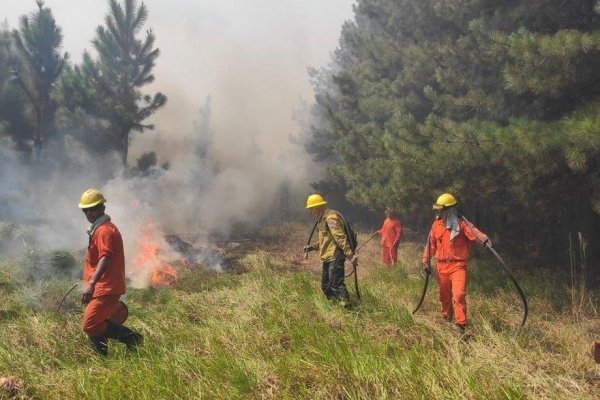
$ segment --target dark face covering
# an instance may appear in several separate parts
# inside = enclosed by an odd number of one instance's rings
[[[451,230],[450,237],[451,242],[460,232],[460,225],[458,216],[457,211],[455,207],[451,207],[444,210],[444,211],[441,215],[444,221],[445,228]]]

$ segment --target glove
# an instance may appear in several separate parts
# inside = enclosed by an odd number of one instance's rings
[[[314,250],[314,249],[313,245],[307,245],[303,247],[303,251],[306,253],[307,253]]]
[[[423,266],[423,270],[426,275],[430,275],[431,273],[431,268],[428,264],[424,263]]]
[[[356,267],[358,263],[358,254],[357,256],[356,254],[351,257],[350,262],[354,267]]]
[[[484,246],[487,247],[491,248],[492,247],[492,243],[490,239],[488,237],[483,243]]]

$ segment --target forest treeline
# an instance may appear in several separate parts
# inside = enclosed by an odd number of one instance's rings
[[[423,231],[431,221],[430,205],[441,192],[453,192],[461,203],[461,210],[512,254],[547,263],[567,260],[571,238],[581,232],[587,243],[587,258],[600,260],[600,17],[600,2],[589,0],[513,0],[500,2],[488,0],[356,0],[354,19],[345,23],[331,66],[309,71],[317,95],[310,117],[310,132],[305,144],[310,154],[330,171],[328,179],[315,186],[333,199],[341,195],[354,204],[380,212],[387,204],[396,208],[407,226]],[[22,16],[17,27],[0,27],[0,147],[14,147],[26,163],[39,164],[55,159],[68,160],[80,148],[99,157],[116,151],[126,166],[131,135],[154,127],[144,122],[168,100],[162,93],[145,94],[142,89],[154,79],[152,71],[159,54],[152,31],[145,28],[148,12],[143,3],[135,0],[110,0],[104,23],[97,28],[94,40],[77,65],[62,50],[62,32],[49,7],[40,0],[30,14]],[[156,158],[146,157],[143,162],[156,163]]]
[[[315,159],[327,166],[331,177],[321,186],[344,187],[350,202],[378,209],[392,204],[405,219],[421,228],[431,223],[430,205],[441,192],[452,192],[460,199],[462,211],[514,255],[546,263],[566,261],[569,253],[569,237],[581,232],[587,243],[586,257],[600,260],[598,242],[600,233],[600,2],[589,0],[509,0],[358,0],[355,5],[355,18],[344,25],[333,63],[327,68],[310,70],[316,93],[316,104],[312,109],[312,130],[306,146]]]
[[[66,160],[77,156],[77,148],[95,156],[117,152],[123,165],[127,165],[129,143],[133,132],[141,132],[154,127],[143,122],[166,102],[166,96],[161,93],[151,95],[142,93],[142,88],[154,80],[152,71],[160,50],[154,47],[155,37],[151,30],[143,30],[149,13],[144,4],[133,0],[109,0],[104,24],[97,27],[95,37],[92,42],[93,55],[85,51],[80,64],[71,63],[68,54],[62,52],[63,33],[50,8],[41,0],[31,4],[38,7],[30,13],[20,17],[18,27],[12,29],[5,23],[0,29],[0,145],[16,149],[24,161],[34,164],[42,164],[49,160]]]

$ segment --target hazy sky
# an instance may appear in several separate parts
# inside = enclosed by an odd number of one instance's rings
[[[252,138],[252,142],[267,147],[269,143],[284,147],[288,136],[296,128],[291,119],[292,110],[298,106],[300,97],[312,101],[313,95],[306,72],[306,66],[325,66],[330,60],[331,52],[336,48],[342,24],[352,17],[352,0],[154,0],[145,0],[149,13],[148,27],[154,30],[161,53],[155,70],[156,80],[151,90],[160,90],[169,97],[168,105],[156,115],[157,132],[145,135],[146,141],[159,135],[187,135],[200,107],[209,93],[213,97],[214,129],[225,138]],[[70,53],[72,61],[79,62],[84,49],[91,50],[90,40],[94,37],[95,28],[102,23],[108,8],[105,0],[46,0],[64,34],[64,49]],[[0,0],[0,18],[6,18],[11,27],[16,27],[19,15],[35,10],[35,0]],[[137,146],[145,147],[144,141],[137,140]],[[221,138],[223,146],[227,147],[228,140]]]

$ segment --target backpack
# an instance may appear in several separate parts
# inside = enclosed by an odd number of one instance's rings
[[[332,211],[336,212],[341,219],[343,223],[345,233],[352,251],[354,253],[358,246],[358,242],[357,235],[356,231],[352,228],[351,224],[344,218],[342,214],[336,211],[332,210]],[[353,271],[349,274],[343,277],[345,278],[353,274],[356,293],[358,300],[361,301],[361,298],[359,290],[356,264],[354,262],[352,265]],[[331,280],[330,278],[329,286],[331,285]]]
[[[344,231],[348,240],[350,247],[353,252],[355,252],[358,245],[357,233],[356,232],[352,227],[350,223],[344,218],[342,214],[337,211],[333,210],[331,211],[333,211],[340,217],[343,223]]]

